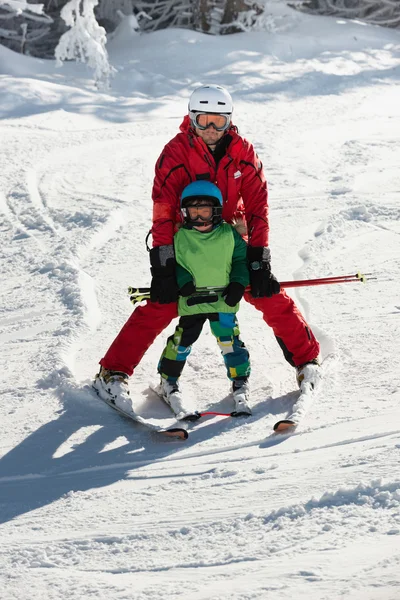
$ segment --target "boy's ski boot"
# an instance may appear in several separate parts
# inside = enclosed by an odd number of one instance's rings
[[[249,385],[247,381],[239,380],[233,382],[232,393],[235,404],[235,409],[230,415],[236,417],[241,416],[250,416],[252,412],[248,403],[249,399]]]
[[[316,358],[302,365],[296,367],[296,379],[299,387],[302,392],[304,384],[310,384],[311,389],[315,388],[320,380],[322,375],[319,360]]]
[[[200,413],[186,410],[183,404],[183,400],[178,381],[171,382],[161,377],[159,389],[159,394],[164,401],[172,410],[178,420],[194,421],[200,418]]]
[[[117,407],[126,412],[134,412],[130,395],[128,384],[129,376],[123,372],[108,370],[101,366],[100,372],[97,374],[93,383],[93,387],[102,400],[108,403],[115,404]]]

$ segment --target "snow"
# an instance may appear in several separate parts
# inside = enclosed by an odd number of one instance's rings
[[[397,600],[400,596],[400,373],[398,362],[400,328],[400,42],[399,31],[297,13],[278,4],[270,6],[274,24],[266,30],[218,38],[184,30],[167,30],[110,42],[109,57],[118,71],[108,92],[98,92],[85,65],[67,63],[60,69],[52,62],[20,56],[0,46],[0,228],[1,234],[0,341],[1,345],[0,500],[1,533],[0,576],[2,600],[83,600],[144,600],[190,598],[194,600],[306,599]],[[270,185],[272,269],[280,280],[369,272],[376,273],[377,281],[290,289],[321,343],[323,356],[334,358],[316,399],[294,436],[272,437],[272,423],[285,416],[296,397],[294,376],[268,328],[251,306],[244,304],[239,313],[242,337],[251,352],[253,417],[247,420],[210,419],[194,427],[188,442],[166,441],[118,416],[86,390],[101,358],[131,311],[126,287],[149,284],[148,257],[144,241],[151,222],[151,188],[155,161],[167,141],[175,135],[187,107],[188,94],[201,82],[221,83],[231,90],[235,104],[235,121],[243,135],[255,143]],[[207,329],[194,348],[181,381],[190,406],[199,410],[230,410],[229,388],[219,351]],[[156,378],[156,364],[172,324],[148,351],[131,380],[132,395],[143,414],[162,422],[169,415],[148,387]]]

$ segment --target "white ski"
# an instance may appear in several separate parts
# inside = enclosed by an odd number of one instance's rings
[[[273,427],[274,432],[278,434],[288,434],[294,431],[307,414],[320,390],[324,379],[324,376],[328,370],[336,360],[336,357],[333,353],[325,357],[320,366],[320,376],[314,387],[313,387],[311,383],[306,381],[301,383],[300,388],[300,393],[294,405],[290,414],[284,419],[277,421]]]
[[[305,416],[315,399],[316,389],[311,387],[311,383],[302,383],[300,390],[300,394],[292,409],[292,412],[287,417],[287,418],[276,422],[273,427],[274,433],[290,433],[294,431]]]

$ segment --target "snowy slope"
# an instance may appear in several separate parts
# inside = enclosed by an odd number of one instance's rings
[[[158,599],[188,597],[194,600],[302,599],[397,600],[400,596],[400,407],[400,371],[398,365],[400,330],[400,32],[295,13],[276,4],[268,31],[216,38],[189,31],[171,30],[110,41],[110,57],[119,70],[110,92],[97,93],[84,66],[68,64],[59,70],[50,62],[21,57],[0,46],[0,271],[1,413],[0,428],[0,578],[2,600]],[[126,292],[127,285],[149,283],[148,258],[144,241],[152,219],[150,195],[155,161],[165,143],[177,132],[192,89],[201,82],[221,83],[229,88],[235,100],[235,121],[243,135],[253,142],[262,158],[270,188],[271,242],[274,272],[282,280],[373,271],[379,276],[377,282],[305,288],[291,292],[321,341],[323,355],[334,359],[321,394],[296,435],[279,439],[270,436],[272,424],[289,409],[295,398],[294,375],[260,316],[247,304],[239,312],[242,336],[251,353],[253,417],[246,421],[209,420],[194,429],[187,443],[162,441],[110,411],[84,390],[97,370],[97,363],[132,310]],[[193,408],[229,410],[229,387],[219,353],[210,333],[205,330],[190,358],[181,383]],[[156,379],[156,363],[171,326],[149,350],[131,381],[132,394],[145,415],[169,416],[147,386]]]

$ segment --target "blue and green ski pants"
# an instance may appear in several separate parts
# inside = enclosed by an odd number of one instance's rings
[[[193,315],[181,317],[173,335],[169,337],[158,364],[158,371],[161,376],[171,382],[175,382],[179,379],[192,348],[193,343],[199,338],[205,321],[209,320],[211,331],[216,338],[224,360],[228,377],[231,381],[246,380],[250,374],[250,364],[248,351],[239,337],[240,333],[236,313],[202,313]]]

